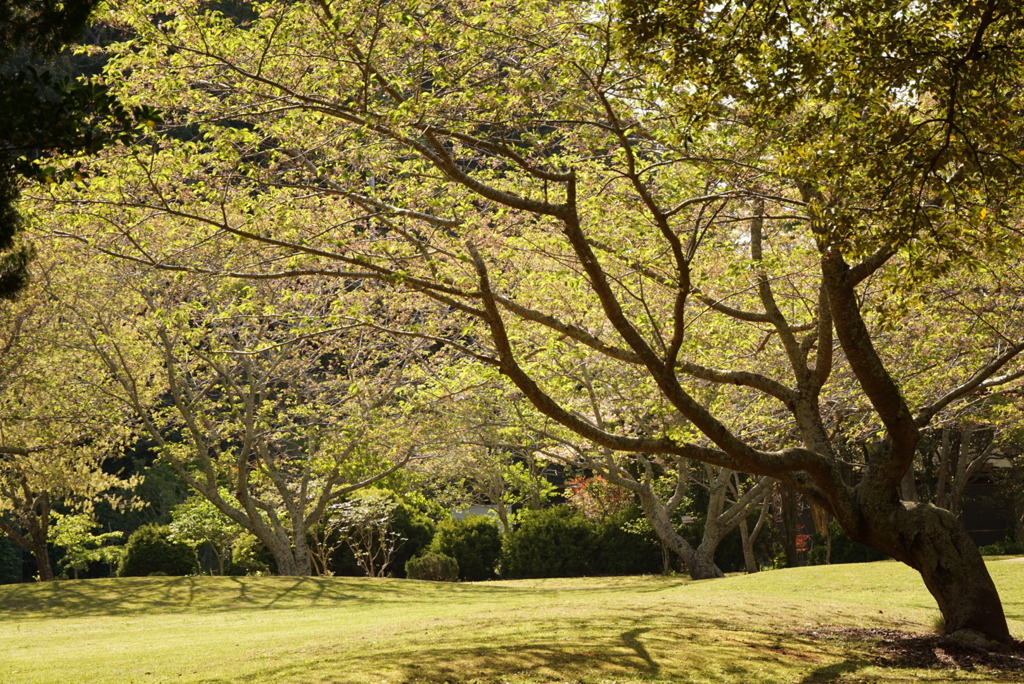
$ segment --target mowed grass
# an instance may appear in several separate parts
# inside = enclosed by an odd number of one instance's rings
[[[700,582],[661,577],[621,577],[452,584],[348,578],[214,577],[105,579],[0,586],[0,682],[465,682],[529,684],[539,682],[880,682],[1021,681],[1021,673],[884,667],[875,664],[869,642],[816,638],[807,633],[825,626],[877,627],[929,632],[938,613],[918,576],[904,565],[883,563],[792,569]],[[1024,561],[993,560],[989,563],[1016,638],[1024,638]]]

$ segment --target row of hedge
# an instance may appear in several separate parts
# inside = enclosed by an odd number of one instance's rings
[[[566,506],[523,512],[516,530],[502,536],[494,519],[484,516],[471,516],[461,520],[450,519],[441,523],[427,552],[406,562],[406,575],[414,579],[447,580],[458,579],[471,581],[491,579],[499,574],[505,578],[528,578],[655,573],[662,570],[663,558],[660,546],[651,536],[625,530],[625,525],[636,517],[636,513],[627,513],[603,522],[594,522]]]
[[[660,572],[663,564],[661,547],[652,536],[624,530],[624,526],[638,517],[636,512],[623,514],[604,522],[594,522],[566,507],[523,512],[516,530],[503,536],[496,519],[486,516],[470,516],[463,519],[448,519],[438,523],[431,540],[417,539],[416,554],[397,567],[410,577],[422,579],[479,581],[496,577],[523,578],[635,574]],[[199,565],[195,550],[187,544],[171,540],[167,527],[146,524],[129,537],[118,572],[119,576],[142,576],[155,574],[184,575],[198,572]],[[245,573],[246,567],[228,568],[228,574]]]

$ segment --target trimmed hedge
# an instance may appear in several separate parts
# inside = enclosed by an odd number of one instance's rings
[[[502,541],[497,521],[489,516],[476,515],[458,519],[451,518],[438,523],[430,548],[431,551],[453,557],[457,562],[459,579],[469,581],[481,581],[493,578],[502,553]]]
[[[592,570],[594,574],[609,575],[659,574],[663,571],[664,562],[660,543],[652,531],[644,533],[630,531],[624,527],[643,518],[643,514],[637,506],[614,514],[602,522],[596,523],[596,550]]]
[[[506,536],[502,557],[502,575],[509,578],[570,577],[591,574],[597,549],[597,535],[593,524],[582,515],[563,505],[546,509],[525,511],[521,516],[519,527]]]
[[[174,576],[193,574],[198,571],[198,560],[195,550],[185,543],[171,541],[169,527],[150,524],[139,528],[128,539],[123,557],[118,568],[118,576],[124,577],[163,574]]]
[[[432,551],[427,551],[423,555],[409,559],[404,566],[407,579],[434,581],[453,582],[459,578],[459,568],[457,560],[450,556]]]
[[[998,542],[980,547],[979,552],[983,555],[1013,555],[1024,554],[1024,542],[1008,540]]]

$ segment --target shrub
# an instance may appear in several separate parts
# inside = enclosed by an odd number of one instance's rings
[[[21,552],[19,548],[10,540],[5,535],[0,538],[0,584],[4,584],[17,583],[22,581],[22,567]]]
[[[636,524],[643,520],[643,515],[637,506],[621,511],[598,523],[595,529],[595,541],[596,551],[591,571],[596,574],[613,575],[648,574],[659,573],[663,570],[663,559],[661,545],[649,527]],[[639,527],[647,527],[645,531],[640,531]]]
[[[435,581],[454,582],[459,578],[459,567],[456,559],[448,555],[432,551],[427,551],[423,555],[409,559],[405,565],[405,571],[408,579]]]
[[[489,516],[474,515],[458,520],[453,518],[445,520],[438,524],[430,550],[453,557],[457,562],[459,570],[459,578],[468,581],[479,581],[493,578],[502,551],[501,537],[497,521]]]
[[[405,501],[399,500],[399,504],[393,513],[392,529],[405,540],[397,550],[394,559],[395,576],[401,576],[406,562],[413,557],[419,555],[427,549],[431,542],[435,532],[435,524],[426,514]]]
[[[583,516],[565,506],[524,512],[521,517],[519,527],[505,537],[502,559],[502,575],[513,578],[563,577],[588,575],[592,570],[596,546],[594,526]]]
[[[133,576],[145,576],[158,573],[176,576],[186,575],[196,572],[198,568],[198,561],[195,550],[185,543],[170,541],[169,530],[166,526],[151,524],[142,526],[130,536],[126,545],[124,555],[119,565],[118,575],[122,577]]]
[[[979,552],[983,555],[1009,555],[1024,554],[1024,542],[1020,542],[1008,540],[1003,541],[980,547]]]
[[[224,574],[231,576],[259,575],[272,574],[276,571],[276,563],[271,553],[256,537],[249,533],[243,533],[235,542],[231,551],[231,560],[225,566]]]

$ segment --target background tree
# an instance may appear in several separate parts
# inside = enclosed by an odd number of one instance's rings
[[[352,553],[356,563],[367,577],[385,577],[397,557],[397,553],[407,540],[395,528],[395,513],[400,504],[395,498],[381,491],[367,490],[347,500],[332,505],[331,516],[339,537]]]
[[[257,537],[273,555],[280,575],[309,575],[312,571],[307,536],[333,502],[394,472],[412,457],[415,431],[399,434],[402,413],[413,409],[400,401],[405,366],[414,360],[419,346],[380,346],[358,321],[335,312],[339,294],[324,282],[311,279],[297,286],[276,279],[250,285],[221,280],[148,279],[136,272],[141,308],[127,312],[100,307],[78,313],[93,331],[92,350],[121,385],[128,404],[164,458],[173,465],[179,476],[228,518]],[[114,330],[127,324],[146,340],[139,352],[161,361],[160,380],[167,393],[167,405],[153,406],[137,400],[132,389],[142,381]]]
[[[226,516],[207,498],[201,495],[193,495],[173,509],[169,526],[171,541],[188,543],[197,550],[207,544],[217,558],[218,574],[224,575],[227,563],[231,560],[232,548],[244,532],[243,528]],[[230,492],[221,492],[221,498],[230,498]]]
[[[51,512],[52,524],[49,529],[51,544],[62,549],[64,554],[58,563],[66,572],[70,570],[74,579],[78,579],[79,572],[86,571],[92,563],[104,563],[111,567],[116,567],[121,559],[123,548],[107,544],[124,536],[121,531],[115,531],[95,534],[96,522],[91,516],[84,514],[64,515],[57,512]]]
[[[48,546],[53,507],[90,517],[95,505],[104,500],[116,509],[130,504],[130,491],[138,482],[138,478],[122,478],[104,469],[105,463],[121,454],[132,435],[132,418],[120,409],[116,384],[84,349],[82,332],[66,314],[66,310],[90,298],[101,297],[105,305],[116,305],[119,300],[108,290],[97,290],[97,281],[64,259],[65,254],[41,249],[33,265],[35,282],[15,301],[0,306],[0,452],[0,530],[35,557],[40,580],[53,579]],[[143,384],[136,388],[141,403],[150,400],[149,388]],[[143,378],[148,370],[141,364],[136,368]]]
[[[68,169],[61,175],[49,161],[54,154],[94,153],[103,145],[130,132],[136,121],[153,121],[156,115],[145,106],[130,113],[114,99],[102,85],[78,83],[69,76],[78,76],[71,65],[67,48],[81,38],[99,0],[66,0],[62,1],[6,0],[0,6],[0,298],[12,298],[27,281],[31,250],[27,242],[18,239],[22,221],[16,205],[20,186],[26,178],[48,182],[77,175],[80,167]]]

